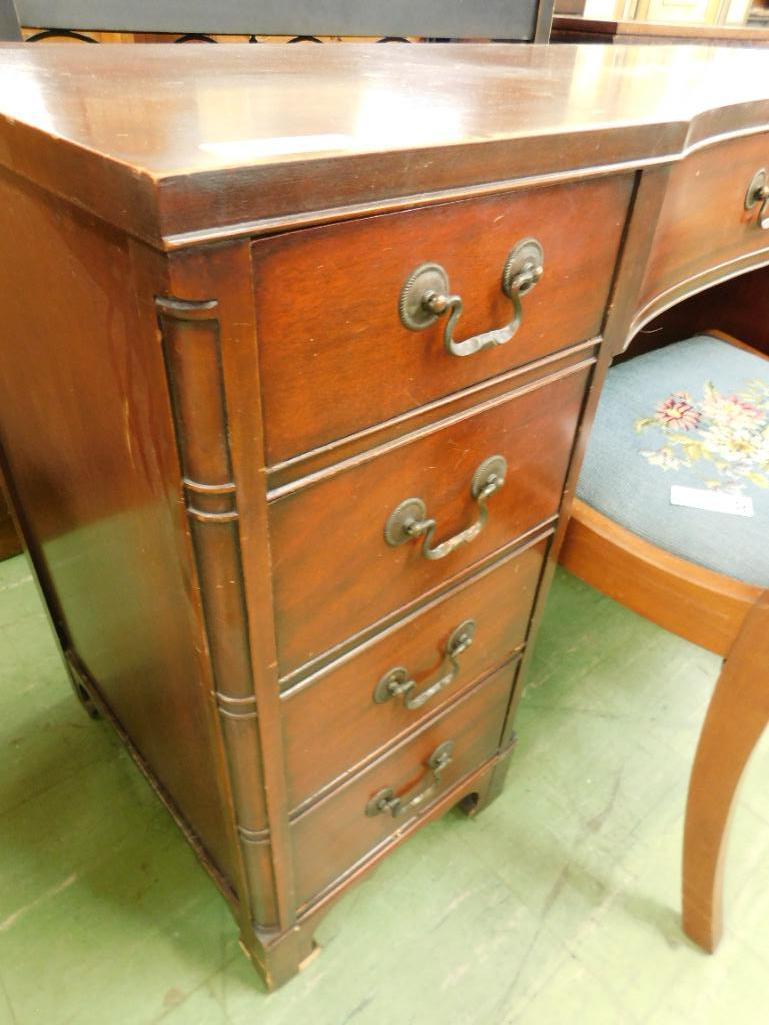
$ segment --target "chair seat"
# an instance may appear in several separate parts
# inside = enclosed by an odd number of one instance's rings
[[[583,501],[625,528],[661,548],[701,566],[757,586],[769,587],[769,361],[710,335],[699,335],[624,362],[609,369],[576,493]],[[752,517],[671,505],[672,484],[751,497],[754,510]]]

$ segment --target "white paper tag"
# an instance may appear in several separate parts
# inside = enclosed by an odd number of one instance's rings
[[[670,499],[672,505],[691,507],[707,511],[726,513],[749,517],[754,516],[754,510],[752,498],[748,496],[728,494],[723,492],[672,485]]]

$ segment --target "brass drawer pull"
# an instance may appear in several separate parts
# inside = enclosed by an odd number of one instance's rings
[[[482,531],[488,519],[487,500],[504,485],[507,463],[502,456],[496,455],[487,459],[476,469],[471,482],[471,494],[478,504],[479,510],[478,518],[469,526],[459,533],[434,547],[431,546],[436,528],[436,520],[426,517],[426,506],[421,498],[409,498],[402,502],[389,516],[385,526],[384,534],[387,544],[393,547],[399,546],[421,536],[423,540],[421,552],[426,559],[435,560],[443,558],[461,546],[474,540]]]
[[[523,314],[521,298],[535,286],[543,274],[543,252],[541,244],[536,239],[528,238],[518,242],[508,256],[504,266],[501,285],[503,293],[511,299],[513,306],[513,318],[503,327],[479,334],[460,342],[454,340],[454,331],[463,310],[463,303],[460,295],[450,295],[448,274],[438,263],[425,263],[416,268],[407,279],[400,294],[399,311],[401,321],[408,330],[419,331],[432,325],[440,315],[449,314],[444,329],[444,346],[447,352],[458,357],[469,356],[486,349],[500,346],[509,342],[520,326]]]
[[[469,648],[473,641],[476,628],[474,620],[468,619],[454,629],[448,639],[445,650],[442,676],[418,693],[414,693],[417,684],[404,667],[396,667],[390,670],[379,681],[374,692],[374,703],[383,703],[394,697],[402,697],[405,708],[409,710],[418,710],[455,680],[460,670],[458,656]]]
[[[769,202],[769,185],[767,181],[767,171],[763,167],[755,173],[749,185],[745,198],[745,209],[750,210],[760,203],[759,213],[757,223],[761,229],[769,229],[769,214],[766,207]]]
[[[453,741],[446,741],[436,748],[428,760],[427,765],[432,775],[432,780],[425,788],[414,792],[408,800],[403,799],[409,795],[396,796],[392,788],[385,788],[376,793],[369,801],[366,806],[365,812],[367,816],[372,817],[385,812],[389,812],[393,818],[398,818],[416,809],[431,797],[440,785],[442,771],[452,762]]]

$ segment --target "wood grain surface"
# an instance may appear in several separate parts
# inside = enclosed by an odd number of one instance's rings
[[[387,811],[374,816],[366,816],[366,804],[381,789],[390,788],[405,801],[415,792],[428,786],[433,777],[426,763],[437,747],[448,740],[454,743],[452,762],[443,773],[433,801],[497,752],[512,682],[511,667],[501,669],[453,705],[441,716],[424,723],[390,753],[294,820],[291,828],[296,868],[297,896],[300,906],[307,903],[391,834],[403,827],[413,815],[406,813],[403,818],[394,818]]]
[[[548,542],[543,540],[462,583],[445,597],[403,620],[285,695],[284,719],[289,801],[292,808],[377,753],[385,744],[408,732],[484,674],[507,661],[524,646],[531,608]],[[460,668],[452,684],[420,708],[410,711],[399,696],[379,704],[373,700],[375,684],[394,667],[403,666],[416,684],[415,693],[426,689],[447,670],[445,652],[450,633],[471,618],[477,627],[472,645],[457,658]]]
[[[599,334],[625,219],[633,177],[628,175],[498,197],[484,198],[290,233],[256,242],[253,247],[255,299],[268,463],[272,464],[337,439]],[[512,303],[501,288],[504,264],[516,242],[534,236],[545,250],[542,280],[522,300],[522,325],[507,344],[463,358],[444,350],[445,315],[424,331],[408,331],[399,318],[399,295],[412,270],[424,263],[439,263],[448,273],[450,292],[460,294],[464,306],[456,328],[456,341],[505,325],[513,319]]]
[[[270,505],[270,523],[278,661],[282,677],[386,615],[406,605],[557,513],[588,375],[586,370],[573,371],[565,377],[516,397],[504,397],[489,408],[441,425]],[[385,522],[402,501],[417,496],[426,503],[427,515],[437,520],[439,542],[464,529],[478,517],[478,507],[469,490],[473,474],[482,461],[498,453],[508,461],[506,484],[488,500],[489,520],[478,537],[443,559],[431,561],[422,556],[419,540],[391,548],[384,539]]]
[[[750,137],[718,143],[689,156],[671,171],[641,295],[642,306],[677,283],[709,273],[716,278],[725,272],[720,266],[745,255],[758,254],[761,261],[769,260],[769,231],[759,226],[760,201],[749,210],[745,206],[746,193],[754,174],[762,168],[769,169],[769,134],[761,133]],[[701,288],[708,281],[696,283]]]
[[[0,182],[0,233],[3,255],[3,310],[7,343],[0,361],[0,427],[9,487],[64,645],[74,650],[144,757],[161,779],[231,883],[237,874],[228,839],[226,801],[219,787],[208,713],[208,694],[196,665],[192,608],[195,600],[180,560],[175,481],[178,474],[162,358],[152,306],[149,318],[139,314],[133,288],[135,270],[127,239],[88,215],[53,203],[35,188],[4,173]]]
[[[342,206],[372,211],[391,201],[409,207],[443,190],[496,188],[516,178],[672,158],[719,133],[752,130],[765,124],[769,108],[765,87],[769,56],[761,51],[700,46],[691,54],[679,47],[503,46],[485,44],[385,47],[374,45],[295,47],[233,45],[225,47],[143,46],[29,46],[8,43],[0,46],[3,88],[0,92],[0,163],[155,245],[180,245],[239,232],[269,231],[304,218],[338,220]]]

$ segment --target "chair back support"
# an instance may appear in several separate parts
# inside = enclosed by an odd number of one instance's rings
[[[0,0],[0,40],[9,40],[16,41],[21,39],[20,25],[14,4],[14,0]]]
[[[497,39],[519,41],[547,41],[552,16],[553,0],[486,0],[482,3],[453,0],[358,0],[353,5],[347,0],[247,0],[166,0],[152,5],[143,0],[62,0],[15,0],[17,19],[13,19],[14,0],[0,0],[0,38],[19,38],[19,25],[49,29],[196,34],[206,33],[311,36],[363,36]]]

